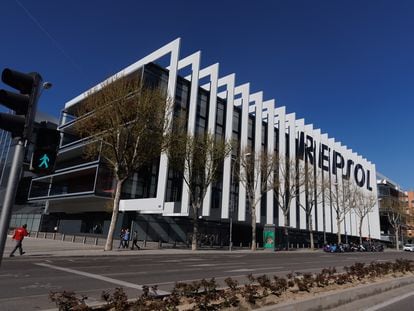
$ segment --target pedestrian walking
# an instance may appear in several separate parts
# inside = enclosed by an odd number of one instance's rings
[[[129,229],[126,229],[124,234],[123,243],[124,241],[123,248],[127,248],[129,247],[129,243],[130,235]]]
[[[123,248],[124,242],[125,229],[122,228],[120,232],[120,240],[118,248],[119,250],[122,246]]]
[[[137,244],[138,240],[138,234],[136,230],[134,230],[134,232],[132,234],[132,243],[131,250],[135,249],[134,248],[135,245],[139,251],[141,249],[139,245]]]
[[[11,253],[10,252],[10,257],[14,257],[14,254],[17,249],[19,249],[20,256],[21,255],[23,255],[25,253],[22,248],[22,242],[24,238],[24,237],[29,235],[28,231],[26,230],[27,226],[25,223],[23,226],[15,229],[14,233],[12,238],[16,241],[16,243],[15,247]]]

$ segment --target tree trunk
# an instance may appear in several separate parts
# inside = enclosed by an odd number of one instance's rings
[[[193,206],[193,225],[192,244],[192,251],[196,251],[198,248],[198,235],[199,231],[198,214],[198,205],[194,205],[196,206]]]
[[[256,251],[256,207],[252,207],[251,212],[251,217],[252,225],[251,223],[252,229],[252,237],[251,244],[252,242],[251,249],[252,251]]]
[[[399,250],[399,229],[398,227],[394,230],[395,232],[395,236],[396,246],[396,250]]]
[[[284,213],[284,222],[285,228],[286,244],[286,250],[289,250],[289,232],[288,227],[289,225],[288,220],[289,222],[288,217],[288,213]]]
[[[362,246],[362,228],[363,220],[361,217],[359,224],[359,231],[360,243]]]
[[[313,251],[314,247],[314,242],[313,231],[312,216],[310,213],[308,216],[309,229],[310,237],[310,247]]]
[[[341,242],[341,236],[340,225],[341,223],[340,218],[337,218],[337,234],[338,244],[342,243]]]
[[[116,184],[115,194],[113,202],[113,209],[111,221],[104,250],[107,251],[111,251],[113,247],[113,238],[119,212],[119,205],[122,187],[124,180],[118,180],[117,179]]]

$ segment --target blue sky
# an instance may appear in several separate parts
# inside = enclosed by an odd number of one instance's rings
[[[38,71],[44,79],[53,83],[53,88],[42,94],[40,110],[58,116],[65,102],[166,43],[178,37],[182,38],[181,57],[202,50],[202,66],[220,62],[222,76],[235,71],[238,83],[251,82],[252,91],[263,90],[266,99],[275,98],[279,106],[286,106],[288,111],[296,114],[376,164],[378,170],[408,189],[414,188],[414,125],[413,119],[414,84],[414,1],[372,0],[358,1],[320,0],[250,1],[210,1],[158,0],[146,1],[126,0],[120,1],[40,0],[3,0],[0,4],[0,68],[8,67],[27,72]]]

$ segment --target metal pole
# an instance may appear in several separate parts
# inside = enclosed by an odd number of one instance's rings
[[[232,251],[232,243],[233,245],[232,236],[232,229],[233,223],[232,225],[233,220],[232,217],[234,206],[234,194],[232,193],[234,176],[233,177],[234,173],[235,164],[233,160],[232,163],[233,165],[231,169],[230,184],[230,207],[229,216],[230,220],[229,227],[229,251]]]
[[[233,245],[232,238],[232,216],[230,216],[230,227],[229,231],[230,229],[229,236],[229,251],[232,251],[232,243]]]
[[[19,181],[24,155],[25,149],[23,140],[19,139],[16,144],[8,181],[4,199],[0,217],[0,266],[2,259],[6,242],[7,236],[11,215],[12,210]]]

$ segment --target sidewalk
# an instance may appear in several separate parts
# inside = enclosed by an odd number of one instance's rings
[[[85,244],[78,242],[65,241],[41,238],[26,237],[23,242],[24,257],[56,257],[71,256],[75,257],[80,256],[124,256],[142,254],[195,254],[190,248],[180,248],[166,247],[158,248],[158,243],[155,242],[147,243],[146,247],[142,247],[142,242],[137,243],[141,246],[141,250],[117,249],[118,241],[114,241],[114,246],[113,251],[104,251],[104,245]],[[196,251],[197,254],[208,253],[230,253],[227,247],[221,248],[210,248],[206,247]],[[321,253],[323,250],[298,249],[290,251],[277,251],[277,253]],[[15,244],[15,242],[8,236],[3,257],[8,257]],[[247,248],[237,248],[230,251],[233,253],[244,253],[251,251]],[[273,252],[268,250],[258,249],[257,253],[267,253]],[[20,257],[17,250],[15,259]],[[395,250],[386,249],[387,252],[394,252]]]
[[[85,244],[76,242],[39,238],[27,237],[23,241],[23,249],[26,253],[21,257],[44,257],[83,256],[124,256],[142,254],[195,254],[190,248],[176,248],[168,247],[158,248],[158,243],[147,243],[146,247],[142,247],[142,242],[137,243],[141,246],[141,250],[117,249],[118,241],[114,240],[114,246],[113,251],[104,251],[104,245]],[[202,248],[196,251],[197,254],[204,253],[230,253],[229,248],[225,247],[223,248]],[[3,257],[8,257],[15,244],[15,242],[8,236]],[[300,249],[302,250],[289,251],[292,253],[296,252],[304,253],[308,252],[310,253],[321,252],[321,250],[317,250],[313,251],[308,249]],[[242,253],[251,252],[247,247],[242,249],[233,249],[231,253]],[[257,253],[271,252],[260,248]],[[20,257],[17,250],[15,259]],[[277,251],[280,253],[284,253],[287,251]]]
[[[174,254],[195,253],[188,248],[157,248],[158,244],[156,243],[148,243],[145,248],[142,247],[142,243],[137,243],[141,246],[141,250],[117,249],[118,241],[114,241],[114,247],[112,251],[104,251],[104,245],[99,245],[76,243],[66,241],[28,237],[23,240],[23,249],[26,253],[21,257],[56,257],[71,256],[75,257],[80,256],[124,256],[142,254]],[[11,236],[8,236],[3,257],[7,258],[14,247],[15,243],[11,238]],[[202,249],[197,251],[197,253],[209,253],[213,252],[228,253],[228,249],[224,249],[219,250],[213,249]],[[248,248],[241,250],[234,250],[231,252],[249,252]],[[14,258],[21,258],[17,250]]]

